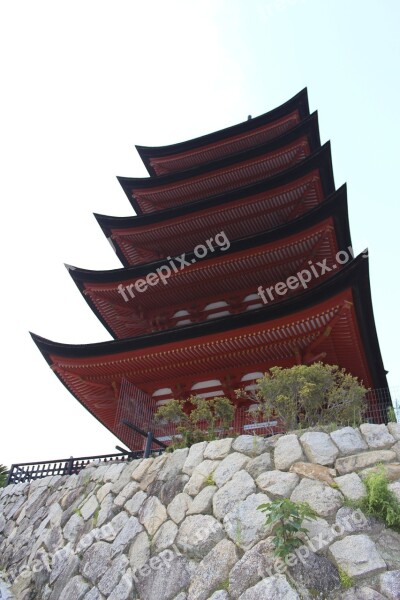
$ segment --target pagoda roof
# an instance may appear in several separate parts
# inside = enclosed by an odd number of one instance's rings
[[[197,138],[169,145],[159,147],[135,146],[150,175],[154,176],[188,169],[210,161],[234,154],[273,139],[281,135],[292,128],[309,115],[307,89],[305,88],[284,104],[264,114],[241,123]]]
[[[287,223],[316,206],[335,190],[330,146],[329,141],[311,156],[285,172],[247,187],[220,194],[207,199],[140,216],[116,217],[95,214],[96,218],[124,266],[144,263],[192,249],[208,237],[210,231],[224,229],[230,241],[256,234]]]
[[[343,186],[322,204],[305,215],[290,223],[260,234],[231,242],[229,249],[209,251],[207,257],[200,260],[192,253],[185,254],[185,260],[191,264],[175,273],[168,261],[163,260],[148,264],[122,269],[97,271],[68,267],[70,274],[91,308],[114,338],[122,338],[183,324],[192,317],[200,321],[215,317],[215,313],[228,311],[235,312],[253,309],[262,302],[261,298],[255,299],[258,286],[276,284],[306,267],[309,259],[315,264],[326,259],[329,266],[335,263],[335,254],[341,249],[346,250],[351,244],[348,217],[346,188]],[[168,264],[171,274],[164,286],[158,278],[157,288],[150,288],[141,293],[133,291],[134,298],[125,290],[126,301],[118,290],[118,284],[132,284]],[[220,301],[227,301],[228,307],[209,313],[206,307]],[[320,281],[315,278],[310,285],[316,285]],[[187,312],[188,316],[183,319],[181,311]],[[299,293],[299,289],[291,293]]]
[[[294,128],[276,139],[246,151],[199,166],[183,172],[177,172],[157,177],[135,178],[117,177],[133,207],[138,214],[149,213],[187,203],[189,197],[191,202],[251,184],[286,170],[307,157],[320,146],[317,112],[315,112]]]
[[[298,362],[308,363],[323,358],[324,362],[341,366],[360,378],[366,386],[377,388],[388,387],[375,328],[369,281],[368,258],[361,255],[317,286],[281,302],[252,311],[198,324],[121,340],[83,345],[59,344],[32,334],[33,339],[54,372],[75,397],[111,431],[115,431],[115,420],[121,381],[127,379],[149,395],[157,389],[167,387],[175,390],[177,381],[183,382],[183,390],[189,389],[196,379],[211,379],[232,373],[239,376],[248,371],[265,371],[274,365],[289,366]]]

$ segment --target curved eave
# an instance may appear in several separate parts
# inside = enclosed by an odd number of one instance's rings
[[[76,345],[56,343],[31,333],[33,339],[49,365],[53,364],[52,356],[74,359],[95,359],[102,356],[112,356],[173,343],[189,343],[192,339],[235,330],[242,327],[264,323],[313,307],[351,287],[354,299],[356,316],[371,377],[375,388],[387,387],[386,375],[381,356],[374,319],[370,287],[368,259],[360,255],[336,274],[319,285],[307,290],[303,293],[274,305],[268,305],[259,309],[199,324],[189,325],[181,329],[163,331],[127,339],[89,344]]]
[[[306,87],[292,98],[281,105],[259,116],[243,122],[212,133],[178,143],[157,147],[153,147],[138,145],[135,146],[150,175],[156,175],[154,170],[150,163],[151,158],[171,155],[199,148],[251,131],[281,118],[289,114],[293,111],[298,110],[301,120],[309,116],[309,107],[307,89]]]
[[[318,122],[318,115],[316,111],[293,129],[278,138],[267,143],[234,155],[230,156],[181,172],[172,173],[167,175],[161,175],[157,177],[132,178],[128,177],[117,177],[128,199],[137,213],[138,214],[143,214],[142,209],[134,196],[133,189],[142,190],[171,185],[190,180],[203,174],[225,168],[257,157],[267,153],[282,149],[303,136],[307,136],[311,154],[320,147],[320,140]]]
[[[211,260],[217,256],[222,255],[227,256],[239,251],[279,240],[283,240],[288,237],[299,233],[331,216],[334,218],[336,234],[339,246],[345,248],[351,245],[351,239],[348,215],[347,194],[347,189],[345,183],[321,204],[315,208],[291,222],[269,231],[230,242],[230,248],[225,251],[217,250],[213,253],[209,253],[201,262]],[[109,270],[90,270],[68,265],[69,273],[78,286],[80,282],[97,283],[109,283],[128,280],[143,276],[166,263],[166,258],[156,261],[138,265]],[[188,261],[196,256],[191,252],[186,253]]]
[[[152,213],[126,217],[118,217],[99,214],[95,213],[95,217],[107,238],[111,237],[113,229],[143,227],[187,215],[195,212],[209,209],[237,200],[243,199],[248,196],[270,191],[281,186],[292,183],[315,169],[319,170],[324,193],[326,197],[334,192],[335,188],[333,172],[330,142],[326,142],[322,147],[305,160],[284,172],[263,181],[228,192],[220,194],[201,200]],[[122,263],[125,264],[125,257],[116,251]]]

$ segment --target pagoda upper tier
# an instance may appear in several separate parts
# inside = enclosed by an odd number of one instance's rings
[[[196,245],[204,242],[210,232],[223,230],[231,241],[273,229],[290,222],[318,205],[335,190],[330,146],[329,142],[307,159],[284,172],[251,185],[206,199],[143,216],[119,217],[96,215],[98,221],[124,266],[136,265],[150,262],[193,249]]]
[[[154,147],[136,146],[139,153],[150,175],[162,175],[191,168],[244,151],[248,149],[275,139],[293,128],[301,121],[309,116],[309,110],[307,90],[305,89],[280,106],[262,115],[233,126],[187,141],[161,147]]]
[[[130,202],[138,214],[151,213],[208,198],[257,182],[286,170],[309,156],[320,147],[320,143],[317,114],[314,113],[289,131],[275,139],[233,155],[215,160],[209,163],[200,165],[189,170],[176,172],[157,177],[139,178],[118,177],[118,178]]]
[[[257,290],[261,283],[265,289],[313,265],[324,265],[306,286],[311,287],[318,284],[346,262],[341,259],[341,264],[334,259],[338,251],[347,252],[348,261],[352,259],[347,206],[346,189],[344,185],[322,204],[291,223],[257,235],[230,242],[225,235],[217,235],[218,246],[214,241],[213,250],[208,249],[207,255],[200,260],[193,252],[184,255],[184,260],[161,261],[129,268],[106,271],[93,271],[69,267],[70,274],[93,311],[113,336],[119,339],[199,322],[259,308],[264,304]],[[299,284],[295,289],[285,291],[285,298],[302,292],[303,287]],[[266,300],[270,303],[281,300],[283,296],[277,295]]]
[[[274,366],[288,367],[300,363],[307,364],[317,360],[339,365],[358,377],[368,387],[377,388],[388,387],[374,324],[369,281],[368,258],[361,255],[315,288],[305,290],[302,294],[258,309],[202,323],[123,340],[85,345],[58,344],[33,335],[34,340],[53,371],[76,398],[103,424],[118,435],[119,430],[115,422],[121,381],[127,379],[149,396],[160,398],[163,394],[175,397],[187,397],[194,390],[199,392],[212,383],[214,393],[234,398],[234,390]]]

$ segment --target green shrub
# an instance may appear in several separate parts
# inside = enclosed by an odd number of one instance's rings
[[[265,524],[266,526],[273,525],[273,538],[274,552],[276,556],[283,558],[304,543],[302,539],[298,537],[298,533],[307,533],[307,529],[301,526],[304,519],[315,520],[318,516],[307,503],[296,503],[286,498],[259,505],[257,509],[267,514]]]
[[[354,584],[353,579],[349,576],[345,570],[340,567],[338,569],[340,581],[343,588],[347,590],[351,588]]]
[[[356,378],[338,367],[319,362],[308,366],[300,364],[290,368],[273,367],[258,382],[258,391],[257,395],[261,413],[265,419],[278,419],[287,430],[325,425],[334,422],[338,425],[359,425],[362,421],[363,413],[366,407],[365,402],[366,389],[360,384]]]
[[[172,424],[176,426],[176,430],[179,435],[174,437],[171,445],[174,449],[185,447],[189,447],[195,443],[202,441],[210,441],[220,437],[224,437],[228,432],[232,424],[235,411],[235,407],[229,399],[225,397],[217,397],[209,399],[202,398],[195,396],[191,396],[185,400],[180,400],[172,399],[158,409],[155,415],[155,420],[158,425],[165,425]]]
[[[0,488],[2,488],[6,486],[7,480],[7,476],[8,470],[6,466],[0,464]]]
[[[364,480],[367,492],[366,496],[360,500],[359,507],[368,514],[383,520],[387,526],[400,532],[400,503],[395,495],[388,487],[389,482],[381,465],[377,470],[370,471]]]

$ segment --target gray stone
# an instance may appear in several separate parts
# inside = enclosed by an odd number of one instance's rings
[[[334,482],[338,485],[341,492],[344,496],[350,500],[355,501],[359,500],[366,495],[366,489],[364,484],[360,478],[356,473],[348,473],[348,474],[334,478]]]
[[[356,586],[341,594],[337,598],[337,600],[388,600],[378,592],[369,587],[364,586],[360,587]]]
[[[101,541],[94,544],[88,549],[84,555],[81,566],[81,572],[83,576],[95,585],[110,567],[112,562],[111,559],[112,554],[110,544]]]
[[[150,541],[147,533],[143,531],[136,536],[130,547],[129,552],[129,556],[130,564],[133,574],[141,568],[146,564],[150,557]]]
[[[188,600],[207,600],[210,594],[224,582],[228,578],[229,572],[238,559],[238,552],[234,544],[230,541],[223,539],[208,553],[198,566],[189,588],[188,596]]]
[[[244,469],[246,465],[250,459],[246,456],[239,452],[235,452],[230,454],[224,459],[220,463],[214,473],[214,480],[217,486],[220,487],[222,486],[233,477],[233,475],[242,469]]]
[[[113,591],[108,598],[108,600],[127,600],[132,598],[132,592],[134,589],[134,585],[132,579],[132,574],[128,569],[128,572],[122,576],[121,580]]]
[[[319,517],[316,519],[304,519],[301,526],[307,530],[305,536],[308,541],[307,546],[316,553],[321,552],[331,543],[335,536],[330,525],[325,519]]]
[[[296,434],[288,434],[290,435],[285,435],[279,438],[276,444],[274,452],[274,456],[275,468],[281,470],[288,470],[293,463],[303,461],[304,457],[302,449]]]
[[[378,463],[383,462],[390,462],[396,460],[396,453],[391,450],[382,450],[378,451],[374,451],[366,452],[359,454],[336,459],[335,467],[340,475],[353,472],[367,467],[374,466]]]
[[[319,432],[305,432],[300,438],[301,445],[306,456],[310,462],[326,466],[333,465],[339,453],[337,446],[333,443],[330,437],[327,433]]]
[[[189,479],[189,476],[185,474],[180,474],[170,478],[165,482],[164,482],[161,488],[160,495],[160,500],[164,505],[168,505],[174,498],[177,494],[182,492]]]
[[[212,478],[212,485],[214,482],[212,476],[214,472],[220,463],[219,461],[208,460],[204,460],[197,466],[195,468],[189,480],[185,486],[183,491],[188,494],[192,496],[196,496],[206,484],[208,479]]]
[[[118,584],[129,563],[128,559],[125,555],[121,555],[116,558],[113,561],[110,568],[108,569],[100,580],[98,584],[98,588],[105,596],[109,596]]]
[[[100,510],[97,517],[97,521],[96,525],[100,527],[110,519],[115,513],[116,508],[114,504],[114,500],[113,495],[109,492],[104,498],[100,506]]]
[[[173,544],[178,532],[178,527],[172,520],[168,520],[159,528],[152,541],[153,548],[155,553],[158,553],[167,548]]]
[[[204,459],[219,460],[225,458],[229,453],[232,445],[233,439],[231,438],[225,438],[209,442],[204,452]]]
[[[188,510],[191,506],[194,500],[187,494],[182,492],[177,495],[167,506],[167,512],[170,517],[175,523],[179,524],[185,517]]]
[[[115,483],[117,480],[121,475],[125,467],[125,463],[115,463],[108,467],[108,468],[104,475],[104,480],[105,482],[110,481],[110,482]]]
[[[254,547],[247,551],[239,561],[234,566],[230,572],[229,577],[229,594],[232,599],[235,600],[248,588],[254,585],[271,571],[277,556],[273,555],[274,548],[271,537],[257,543]]]
[[[262,492],[265,492],[275,498],[289,497],[299,482],[299,478],[297,474],[293,473],[274,470],[262,474],[257,478],[256,483]]]
[[[200,442],[195,444],[190,447],[188,455],[183,466],[182,471],[190,476],[192,475],[195,468],[197,466],[204,460],[204,451],[207,446],[207,442]]]
[[[235,452],[240,452],[249,456],[250,457],[254,457],[259,455],[266,451],[266,447],[265,438],[259,436],[253,435],[240,435],[233,441],[232,448]]]
[[[373,541],[365,534],[347,536],[341,540],[334,542],[329,549],[329,553],[337,565],[346,572],[346,574],[355,579],[374,575],[386,570],[386,565],[379,554]]]
[[[186,515],[199,514],[211,514],[212,510],[213,502],[212,504],[214,494],[219,489],[215,486],[207,486],[201,490],[201,492],[192,500],[191,498],[191,503],[187,511]]]
[[[59,600],[60,595],[68,583],[74,576],[78,574],[79,568],[79,561],[78,557],[74,554],[69,554],[63,562],[64,567],[61,572],[58,576],[48,600]]]
[[[225,517],[223,522],[225,530],[229,538],[238,546],[245,551],[249,549],[262,539],[270,536],[271,527],[265,527],[265,514],[256,509],[259,505],[271,501],[266,494],[259,493],[257,494],[252,494],[242,501],[237,503],[234,507]]]
[[[378,551],[390,570],[396,570],[400,569],[400,534],[390,529],[384,529],[375,540],[376,546]]]
[[[124,511],[121,511],[116,514],[113,518],[110,523],[110,525],[115,535],[115,537],[120,533],[126,524],[128,522],[129,518],[128,514]]]
[[[340,525],[344,529],[346,533],[363,532],[376,533],[380,533],[383,527],[383,522],[373,517],[367,516],[359,509],[354,509],[350,507],[342,507],[337,511],[336,518],[337,530],[339,535]]]
[[[297,559],[296,563],[289,569],[290,573],[297,585],[299,584],[307,589],[311,589],[324,597],[329,597],[333,590],[340,587],[340,579],[338,570],[325,556],[319,556],[311,551],[306,557],[303,553],[301,560]],[[294,555],[295,559],[298,556]]]
[[[229,600],[229,596],[227,592],[224,590],[217,590],[217,591],[213,593],[209,600]]]
[[[157,479],[165,481],[181,473],[189,452],[189,448],[184,448],[182,449],[178,449],[171,453],[169,453],[166,461],[163,466],[160,470],[158,474]]]
[[[109,494],[113,485],[111,482],[107,482],[106,484],[102,485],[96,493],[96,496],[100,504],[101,503],[107,495],[108,494]]]
[[[104,596],[100,594],[99,590],[95,587],[94,587],[84,596],[84,600],[103,600],[104,598]]]
[[[147,467],[145,474],[141,478],[140,482],[140,486],[143,491],[148,491],[148,487],[156,480],[160,470],[164,464],[168,459],[168,455],[169,454],[165,453],[155,458],[148,468]]]
[[[400,423],[396,423],[392,422],[387,425],[389,433],[393,436],[396,441],[400,440]]]
[[[380,590],[384,595],[391,600],[400,600],[400,570],[395,571],[391,571],[384,573],[379,577]]]
[[[154,535],[159,527],[167,520],[167,512],[165,508],[158,499],[158,498],[154,496],[150,496],[144,503],[140,509],[138,514],[140,523],[144,526],[150,535]]]
[[[51,529],[47,530],[47,533],[43,539],[43,542],[47,550],[51,554],[53,554],[64,546],[64,540],[62,535],[62,531],[60,527],[56,527]]]
[[[78,540],[82,533],[84,529],[85,524],[83,518],[77,514],[73,514],[65,526],[63,530],[63,535],[66,540],[74,544]]]
[[[176,544],[179,549],[191,558],[202,559],[220,540],[224,538],[224,532],[221,524],[213,517],[209,515],[194,515],[186,517],[181,525],[176,540]]]
[[[400,441],[397,441],[391,448],[395,453],[396,451],[397,459],[398,460],[400,460]]]
[[[133,471],[138,467],[142,459],[137,459],[124,464],[126,465],[117,479],[112,485],[111,490],[110,490],[113,494],[118,495],[123,489],[131,480]]]
[[[70,600],[73,598],[77,600],[81,600],[89,589],[89,586],[84,580],[81,576],[74,576],[68,583],[59,596],[59,600]]]
[[[394,493],[399,503],[400,501],[400,481],[398,481],[388,485],[388,488]]]
[[[140,490],[129,500],[128,500],[123,508],[133,516],[137,515],[141,507],[148,496],[144,491]]]
[[[143,459],[140,463],[133,471],[131,475],[132,479],[137,481],[140,482],[142,478],[153,463],[154,462],[154,458],[152,457],[148,457],[150,458]]]
[[[256,491],[256,486],[252,478],[247,472],[243,470],[235,474],[233,478],[229,481],[216,492],[213,497],[213,510],[214,516],[218,519],[223,519],[228,512],[232,510],[232,509],[238,501],[243,500],[248,496]]]
[[[365,423],[360,425],[360,429],[363,436],[369,447],[377,450],[387,448],[395,443],[395,439],[389,432],[385,424],[373,424]]]
[[[249,589],[240,596],[238,600],[301,600],[297,593],[289,584],[284,575],[275,575],[264,579]]]
[[[348,426],[337,430],[330,433],[331,438],[339,449],[340,453],[344,455],[349,455],[357,453],[368,449],[368,446],[362,437],[358,429],[353,428]]]
[[[340,492],[319,481],[303,478],[291,495],[290,499],[295,502],[307,502],[318,515],[324,517],[332,515],[341,507],[344,499]]]
[[[119,553],[124,552],[126,546],[132,542],[137,535],[143,531],[143,526],[139,522],[137,518],[133,516],[131,516],[115,539],[112,544],[112,555],[114,556]]]
[[[250,461],[247,466],[246,469],[251,476],[255,479],[260,475],[266,471],[270,470],[272,467],[272,462],[270,452],[266,452],[258,456]]]
[[[127,483],[114,500],[114,504],[119,507],[123,507],[126,502],[135,494],[139,491],[139,487],[138,483],[134,481],[129,481],[131,482]]]
[[[177,594],[188,586],[193,573],[193,566],[186,557],[174,554],[169,550],[165,550],[164,553],[165,560],[161,560],[161,564],[154,568],[148,565],[143,568],[136,574],[135,585],[137,589],[140,600],[153,600],[157,599],[168,600],[172,600]]]

